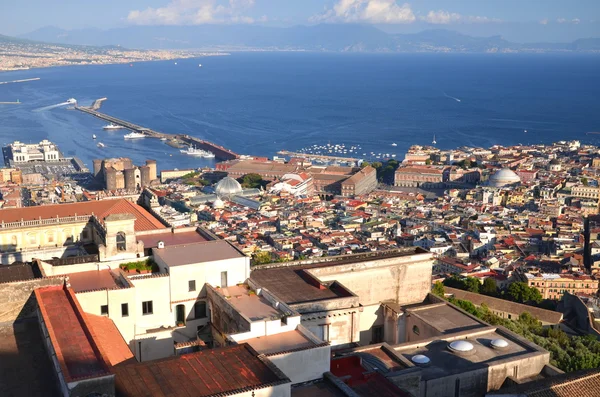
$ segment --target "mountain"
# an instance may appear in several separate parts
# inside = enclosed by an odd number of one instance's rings
[[[524,44],[508,42],[500,36],[484,37],[475,37],[448,30],[436,29],[413,34],[388,34],[372,26],[356,24],[322,24],[311,26],[296,26],[284,28],[249,25],[150,26],[132,26],[105,30],[93,29],[65,30],[54,27],[45,27],[19,37],[26,39],[73,45],[110,46],[119,46],[142,49],[213,49],[217,48],[230,50],[243,49],[327,51],[344,52],[502,52],[525,51],[600,51],[600,39],[594,38],[576,40],[571,43],[538,43]]]

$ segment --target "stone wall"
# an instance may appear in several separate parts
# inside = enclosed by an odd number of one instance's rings
[[[0,323],[12,323],[19,319],[31,318],[36,316],[37,304],[33,293],[34,289],[42,287],[51,286],[62,285],[64,281],[63,277],[54,277],[50,278],[44,278],[17,282],[13,282],[0,284]]]

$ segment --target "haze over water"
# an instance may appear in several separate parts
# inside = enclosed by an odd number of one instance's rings
[[[76,98],[80,105],[90,105],[96,98],[109,97],[100,111],[159,131],[190,134],[222,145],[242,154],[273,156],[279,149],[296,150],[313,144],[342,143],[362,146],[361,153],[396,153],[399,160],[411,144],[431,144],[434,133],[440,148],[454,148],[462,145],[489,146],[494,144],[547,143],[563,139],[576,139],[600,145],[600,135],[585,135],[591,131],[600,131],[600,55],[522,55],[406,54],[394,55],[287,53],[241,53],[228,56],[162,62],[54,68],[0,73],[0,81],[39,77],[41,81],[0,85],[0,101],[21,101],[22,105],[0,105],[0,144],[17,140],[35,142],[45,138],[56,142],[66,155],[78,155],[89,167],[93,158],[128,155],[138,164],[147,158],[156,158],[160,169],[195,167],[215,164],[212,160],[191,158],[157,140],[123,141],[124,130],[106,132],[101,128],[106,122],[64,107],[40,111],[34,110]],[[96,148],[97,141],[107,144],[105,149]]]

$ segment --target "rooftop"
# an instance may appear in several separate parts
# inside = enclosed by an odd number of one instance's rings
[[[72,290],[59,286],[35,289],[35,293],[38,304],[52,344],[66,381],[70,382],[78,379],[91,377],[104,376],[108,374],[107,364],[102,356],[98,347],[93,339],[85,319],[85,315],[79,306]]]
[[[165,396],[176,397],[193,396],[197,397],[210,396],[218,394],[226,395],[238,393],[244,391],[248,393],[252,390],[291,382],[281,373],[273,369],[257,356],[258,355],[247,343],[223,348],[211,349],[189,354],[170,357],[163,359],[139,363],[117,365],[113,370],[116,376],[116,395],[122,397],[149,395],[160,397]]]
[[[120,286],[113,277],[110,269],[103,269],[105,270],[95,271],[95,270],[76,273],[70,273],[68,276],[73,291],[77,292],[106,289]]]
[[[258,353],[268,355],[286,352],[293,350],[311,348],[317,346],[314,342],[310,340],[299,331],[296,330],[286,332],[244,340],[245,343],[247,343],[255,349]]]
[[[215,240],[197,243],[168,246],[162,249],[154,249],[153,254],[161,259],[170,267],[225,260],[239,258],[245,256],[225,240]]]
[[[393,349],[410,361],[414,355],[424,355],[431,360],[429,366],[422,368],[422,379],[427,380],[489,366],[491,362],[536,352],[526,341],[521,341],[500,329],[488,328],[459,337],[461,342],[468,342],[473,345],[474,349],[466,354],[452,352],[448,347],[449,341],[439,339],[419,342],[411,342],[394,346]],[[490,342],[497,339],[504,339],[508,345],[502,349],[491,348]],[[457,337],[449,340],[459,339]]]
[[[415,315],[424,321],[424,322],[440,331],[443,334],[448,334],[486,327],[486,324],[464,314],[459,310],[445,303],[431,305],[419,306],[408,309],[407,312],[411,315]]]
[[[16,264],[12,265],[0,265],[0,283],[19,281],[29,280],[35,278],[31,265],[27,264]]]
[[[103,316],[99,316],[87,313],[86,315],[88,322],[96,337],[99,344],[102,346],[108,362],[112,366],[125,362],[135,362],[135,359],[131,351],[114,323],[110,318]]]
[[[90,216],[93,214],[102,222],[104,218],[112,214],[120,214],[125,213],[135,215],[135,231],[142,231],[166,228],[163,224],[142,207],[125,199],[117,199],[115,200],[105,200],[52,205],[5,209],[0,210],[0,221],[7,223],[45,219],[70,217],[75,216]]]
[[[221,288],[217,289],[218,293],[224,296],[228,301],[237,311],[246,317],[251,321],[257,321],[280,316],[282,313],[275,308],[264,298],[255,294],[250,294],[249,290],[244,286],[230,286],[232,287]]]
[[[144,242],[144,248],[157,248],[159,240],[160,241],[164,242],[165,246],[189,244],[197,243],[207,241],[201,234],[195,231],[177,233],[173,233],[170,229],[166,232],[157,234],[138,236],[136,240]]]

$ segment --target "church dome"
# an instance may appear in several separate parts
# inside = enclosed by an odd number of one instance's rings
[[[215,189],[216,193],[219,197],[231,197],[238,194],[242,192],[242,187],[238,181],[231,177],[226,177],[218,182]]]
[[[224,208],[224,202],[219,198],[218,198],[213,202],[212,207],[212,208],[216,209],[220,209]]]
[[[514,172],[507,168],[505,168],[498,171],[492,175],[489,179],[489,185],[493,187],[504,187],[504,186],[516,184],[521,182],[520,177]]]

